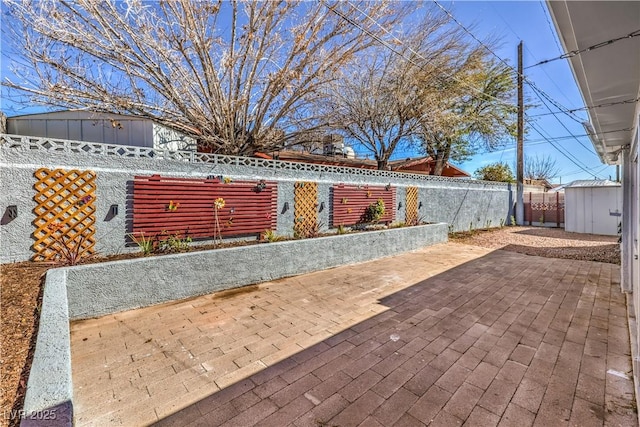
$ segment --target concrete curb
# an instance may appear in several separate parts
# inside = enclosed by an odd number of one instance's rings
[[[441,223],[423,226],[409,227],[232,248],[85,265],[51,270],[47,273],[36,349],[27,387],[24,408],[26,416],[20,426],[73,426],[73,394],[69,321],[108,314],[286,277],[390,256],[447,241],[448,224]]]
[[[66,283],[67,269],[57,269],[48,271],[44,290],[36,348],[30,372],[24,404],[24,417],[20,426],[34,426],[38,425],[55,426],[71,426],[73,422],[73,395],[69,322]]]

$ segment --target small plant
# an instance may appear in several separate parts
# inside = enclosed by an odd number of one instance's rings
[[[262,179],[258,182],[258,183],[254,188],[255,191],[258,192],[262,192],[267,186],[266,181]]]
[[[174,212],[175,211],[179,208],[180,204],[181,203],[174,203],[173,199],[172,201],[171,199],[167,207],[167,210],[170,211]]]
[[[544,214],[542,214],[539,219],[539,222],[542,224],[544,224],[545,220],[545,218]]]
[[[364,222],[377,223],[384,216],[385,212],[385,207],[383,199],[379,199],[374,203],[370,204],[365,210],[363,217]]]
[[[229,177],[224,177],[223,179],[223,183],[226,184],[228,184],[232,182],[233,180]]]
[[[77,202],[77,206],[82,206],[88,203],[92,200],[92,196],[90,195],[86,195]]]
[[[263,231],[263,237],[267,242],[271,243],[279,241],[283,239],[283,237],[276,234],[276,232],[270,229]]]
[[[348,202],[348,198],[342,198],[341,201],[342,204],[347,204]]]
[[[372,193],[369,189],[366,194],[367,199],[368,198],[371,198],[372,197]]]
[[[347,208],[347,212],[348,214],[352,213],[353,209],[352,211],[352,208]]]
[[[453,224],[449,224],[448,227],[448,234],[450,234],[454,233],[454,226]]]
[[[391,229],[396,228],[400,228],[407,227],[409,224],[403,221],[399,221],[389,225],[390,230]]]
[[[72,266],[77,264],[83,259],[88,257],[85,253],[85,249],[83,249],[83,244],[86,239],[85,231],[73,237],[66,236],[62,231],[63,225],[57,221],[48,225],[48,228],[51,232],[50,236],[53,238],[53,244],[48,248],[55,251],[54,260],[63,264]]]
[[[500,221],[500,228],[503,228],[505,224],[505,222],[504,218],[501,218]]]
[[[514,215],[511,215],[510,218],[510,224],[511,226],[515,226],[516,224],[516,220]]]
[[[337,228],[336,233],[339,235],[347,234],[348,232],[348,230],[344,225],[340,224]]]
[[[180,232],[172,235],[165,231],[161,233],[161,238],[157,239],[157,244],[154,251],[161,253],[168,253],[183,252],[189,250],[189,245],[192,241],[192,238],[187,235],[183,236]]]
[[[486,230],[490,229],[492,224],[492,220],[491,219],[487,219],[485,222],[485,228]]]
[[[143,254],[146,255],[153,253],[154,249],[154,237],[146,237],[142,231],[139,236],[136,237],[133,233],[128,235],[131,239],[138,247]]]
[[[413,218],[409,221],[407,223],[408,226],[415,226],[420,225],[425,223],[424,217],[422,216],[418,216],[420,217],[415,217]]]

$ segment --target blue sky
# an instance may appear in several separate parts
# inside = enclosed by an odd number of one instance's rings
[[[484,39],[492,35],[498,36],[503,42],[494,52],[515,67],[517,46],[521,39],[524,43],[524,67],[532,65],[542,60],[556,57],[563,53],[545,3],[541,1],[443,1],[439,3],[448,10],[478,38]],[[574,119],[563,113],[552,115],[537,97],[529,86],[525,84],[525,93],[532,102],[540,105],[528,111],[536,128],[553,142],[546,142],[538,131],[530,128],[525,140],[525,155],[530,156],[548,156],[555,159],[561,174],[552,181],[566,183],[578,179],[609,178],[615,179],[615,167],[607,166],[600,162],[584,129],[578,121],[587,120],[586,111],[576,111]],[[560,60],[524,70],[526,77],[558,103],[568,109],[582,108],[584,104],[566,60]],[[468,161],[458,165],[470,173],[487,164],[500,161],[505,162],[515,169],[515,140],[500,151],[478,154]],[[3,98],[0,108],[7,116],[43,111],[43,107],[17,106]],[[2,74],[7,75],[6,46],[3,46],[2,65]],[[416,156],[416,152],[406,151],[397,152],[394,158]],[[551,111],[558,112],[557,108],[550,105]]]
[[[522,40],[524,44],[523,64],[525,68],[546,59],[555,58],[563,53],[545,2],[541,1],[443,1],[439,3],[451,12],[455,18],[472,31],[480,40],[491,34],[499,35],[503,45],[494,52],[515,67],[517,58],[517,44]],[[546,115],[532,118],[535,126],[549,139],[573,135],[577,136],[552,141],[564,154],[541,137],[536,130],[530,128],[525,140],[525,156],[548,156],[556,160],[561,173],[553,181],[565,183],[578,179],[609,178],[615,179],[615,167],[603,165],[594,150],[589,138],[585,136],[585,131],[582,125],[565,114],[552,115],[536,96],[531,88],[525,85],[525,93],[538,107],[527,110],[529,116]],[[567,109],[585,107],[567,60],[559,60],[525,70],[525,76],[553,99]],[[472,160],[458,165],[470,173],[487,164],[499,161],[507,162],[514,169],[516,156],[515,141],[503,150],[474,156]],[[576,111],[575,116],[581,120],[587,120],[588,116],[585,111]],[[546,101],[554,112],[559,111]]]

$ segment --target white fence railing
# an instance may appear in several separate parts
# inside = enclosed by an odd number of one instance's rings
[[[365,176],[407,179],[422,181],[439,181],[502,186],[507,184],[502,183],[481,181],[470,179],[454,178],[412,173],[339,166],[283,161],[249,157],[232,156],[190,151],[177,151],[161,150],[148,147],[141,147],[58,139],[17,135],[0,134],[0,148],[7,149],[38,150],[107,156],[115,156],[133,158],[148,158],[156,160],[169,160],[195,163],[227,165],[271,169],[344,174]]]

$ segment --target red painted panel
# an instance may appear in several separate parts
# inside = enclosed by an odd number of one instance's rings
[[[356,186],[338,185],[333,187],[332,203],[333,207],[331,219],[331,226],[336,227],[339,225],[354,225],[363,222],[363,216],[367,207],[379,199],[383,199],[385,206],[385,213],[379,223],[389,223],[395,220],[396,206],[396,189],[392,187],[368,186]]]
[[[170,178],[155,175],[150,177],[135,176],[133,186],[133,234],[141,233],[150,236],[165,232],[170,234],[184,233],[197,238],[213,237],[216,232],[214,202],[217,198],[224,198],[225,206],[218,210],[218,223],[222,236],[238,236],[259,233],[267,229],[275,229],[277,212],[277,182],[264,182],[266,186],[262,191],[257,191],[257,181],[236,181],[226,184],[218,180]],[[175,209],[170,208],[171,204],[176,205]]]

